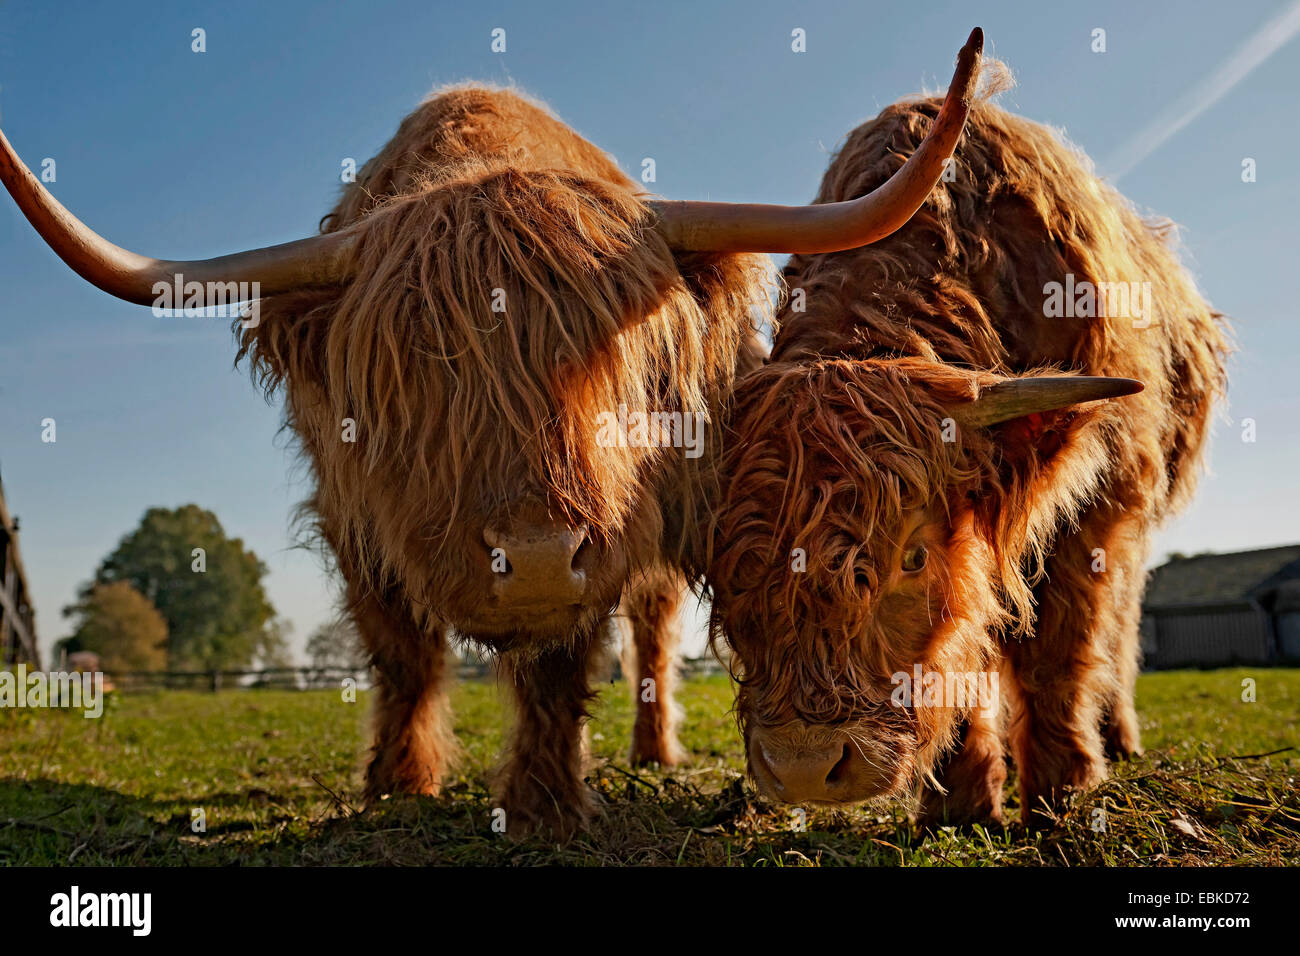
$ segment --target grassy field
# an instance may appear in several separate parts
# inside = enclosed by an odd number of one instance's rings
[[[802,831],[792,809],[765,803],[742,777],[743,762],[726,678],[693,679],[682,688],[683,742],[693,755],[688,765],[665,772],[631,772],[624,761],[632,711],[625,686],[606,686],[593,722],[591,783],[604,797],[604,813],[588,833],[562,848],[537,840],[514,843],[492,831],[487,781],[506,726],[496,687],[489,683],[464,683],[456,692],[457,725],[465,755],[442,798],[390,801],[366,813],[358,813],[358,772],[365,725],[366,702],[343,703],[338,692],[238,691],[117,695],[99,721],[57,711],[0,710],[0,863],[10,865],[436,864],[991,865],[1132,865],[1293,864],[1300,859],[1300,755],[1293,749],[1300,740],[1300,670],[1251,670],[1144,674],[1137,692],[1147,755],[1113,769],[1112,779],[1080,797],[1051,831],[1027,833],[1018,827],[917,833],[900,806],[808,811]],[[191,832],[192,809],[205,812],[206,833]],[[1257,702],[1242,702],[1244,678],[1256,681]],[[1013,776],[1008,785],[1009,819],[1017,815]]]

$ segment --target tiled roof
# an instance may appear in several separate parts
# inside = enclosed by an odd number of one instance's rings
[[[1206,554],[1173,559],[1152,571],[1142,606],[1150,608],[1237,603],[1269,595],[1284,582],[1300,578],[1300,545],[1288,546],[1221,554]]]

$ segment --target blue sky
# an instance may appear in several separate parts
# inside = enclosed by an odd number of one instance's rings
[[[34,3],[0,0],[0,124],[29,166],[56,160],[55,195],[86,222],[120,245],[167,258],[204,257],[308,235],[338,194],[341,162],[371,157],[430,88],[463,79],[512,82],[550,103],[561,116],[636,173],[644,156],[656,158],[658,192],[674,198],[799,203],[812,198],[831,152],[850,129],[902,95],[946,85],[956,51],[973,25],[984,27],[989,50],[1012,66],[1020,85],[999,102],[1015,112],[1064,129],[1137,204],[1181,223],[1187,260],[1212,303],[1234,317],[1240,350],[1233,363],[1230,405],[1218,426],[1208,477],[1193,508],[1158,536],[1155,552],[1237,549],[1300,541],[1299,323],[1294,308],[1299,226],[1300,54],[1294,2],[1087,3],[1059,13],[1040,2],[1012,3],[497,3]],[[69,273],[5,199],[0,205],[0,463],[10,508],[22,518],[22,542],[44,647],[66,632],[59,610],[148,506],[199,502],[267,561],[271,600],[295,626],[295,645],[332,612],[333,591],[315,557],[292,548],[288,512],[306,493],[305,477],[278,429],[280,417],[232,366],[234,348],[225,320],[165,319],[105,296]],[[191,30],[206,30],[207,53],[191,52]],[[44,418],[57,421],[57,443],[40,441]],[[1257,441],[1241,442],[1242,418],[1256,420]],[[790,51],[794,28],[806,30],[807,53]],[[491,31],[506,30],[506,53],[491,52]],[[1257,182],[1240,181],[1245,157],[1256,160]],[[1106,30],[1106,53],[1092,52],[1094,28]]]

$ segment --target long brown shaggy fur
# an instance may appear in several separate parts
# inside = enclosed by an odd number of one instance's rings
[[[1020,775],[1025,812],[1104,775],[1103,744],[1132,753],[1139,745],[1131,692],[1137,666],[1137,621],[1150,530],[1191,496],[1213,405],[1224,387],[1225,327],[1176,260],[1170,223],[1143,219],[1052,131],[981,101],[974,106],[955,157],[955,182],[941,182],[909,225],[877,245],[835,254],[793,257],[784,273],[790,291],[770,364],[738,383],[707,574],[714,593],[713,628],[732,646],[741,682],[738,711],[748,740],[759,727],[770,742],[835,727],[871,762],[894,761],[874,795],[901,795],[925,785],[921,804],[931,818],[986,819],[1000,816],[1003,733],[1009,735]],[[1147,385],[1141,395],[1022,418],[996,428],[959,428],[945,440],[945,421],[985,387],[1006,377],[1059,372],[1136,378]],[[886,181],[919,144],[942,102],[928,98],[894,105],[851,133],[826,175],[816,201],[835,202],[863,195]],[[1012,711],[1005,729],[957,709],[891,707],[891,674],[926,670],[959,674],[1001,669]],[[1144,328],[1102,300],[1096,318],[1046,318],[1045,285],[1069,275],[1078,283],[1150,282],[1153,312]],[[921,544],[929,551],[923,571],[903,572],[900,557]]]
[[[569,798],[582,779],[572,760],[580,714],[586,688],[555,661],[570,659],[581,673],[589,644],[626,589],[681,588],[681,576],[655,569],[677,562],[708,495],[706,470],[675,448],[601,447],[596,414],[627,408],[720,417],[750,327],[750,307],[766,301],[770,275],[758,257],[673,254],[653,229],[645,195],[607,156],[536,104],[511,91],[456,87],[433,95],[410,115],[321,223],[324,233],[361,224],[350,283],[266,299],[257,325],[242,332],[241,352],[268,393],[284,390],[287,422],[299,440],[317,486],[305,509],[338,560],[362,634],[374,658],[380,687],[368,793],[433,790],[450,748],[441,666],[424,659],[442,651],[452,630],[506,654],[509,672],[521,688],[518,734],[556,754],[530,755],[540,764],[508,775],[502,790],[521,821],[553,820],[564,831],[588,806]],[[501,623],[482,612],[493,575],[483,528],[528,500],[538,501],[553,520],[584,527],[599,554],[582,605],[568,616]],[[569,716],[536,726],[554,708]]]

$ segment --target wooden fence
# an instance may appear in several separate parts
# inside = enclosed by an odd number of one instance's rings
[[[127,690],[175,690],[179,689],[217,691],[231,689],[278,688],[303,690],[340,687],[345,679],[354,679],[360,689],[370,686],[370,675],[367,668],[320,667],[286,667],[258,669],[189,670],[109,672],[105,675],[115,688]],[[486,680],[495,678],[496,668],[491,662],[462,661],[457,666],[457,676],[463,680]],[[701,676],[723,672],[723,667],[714,659],[709,657],[682,660],[680,670],[683,677]],[[621,680],[622,676],[617,663],[606,679]]]
[[[6,507],[2,486],[0,486],[0,666],[24,663],[33,668],[40,668],[40,661],[35,629],[34,614],[27,582],[18,548],[18,522],[11,517]]]

